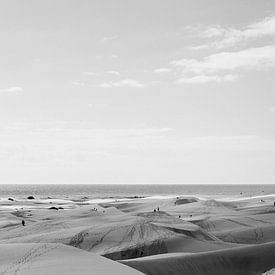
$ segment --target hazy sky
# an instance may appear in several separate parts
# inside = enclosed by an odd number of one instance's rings
[[[275,183],[275,1],[271,0],[166,0],[16,0],[0,0],[0,183],[94,183],[109,182],[132,183]]]

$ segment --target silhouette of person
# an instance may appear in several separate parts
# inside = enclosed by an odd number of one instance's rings
[[[159,207],[158,206],[157,211],[159,211]]]
[[[25,226],[25,222],[26,221],[22,220],[22,226]]]

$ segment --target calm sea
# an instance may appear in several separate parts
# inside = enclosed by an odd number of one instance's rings
[[[118,198],[140,196],[144,197],[151,196],[169,196],[173,195],[177,196],[186,195],[209,196],[217,197],[216,196],[228,197],[238,195],[241,193],[245,196],[251,196],[275,194],[275,185],[205,185],[177,184],[139,184],[134,185],[118,184],[68,184],[69,185],[55,184],[19,185],[7,185],[0,185],[0,198],[13,196],[14,197],[25,197],[31,195],[35,196],[36,198],[55,197],[78,197],[99,198]]]

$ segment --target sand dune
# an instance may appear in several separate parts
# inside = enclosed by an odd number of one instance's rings
[[[119,275],[124,274],[134,275],[143,274],[136,270],[125,266],[116,262],[108,260],[95,254],[89,253],[72,247],[59,244],[13,244],[3,245],[0,245],[0,274],[3,275],[14,274],[23,275],[64,274],[79,274],[83,275],[87,274],[115,274]]]
[[[89,198],[37,198],[30,200],[23,198],[13,198],[13,202],[7,198],[0,199],[0,245],[3,249],[21,244],[22,255],[29,249],[29,244],[42,243],[51,247],[60,244],[59,250],[53,249],[52,253],[69,254],[73,251],[80,251],[79,258],[89,255],[97,261],[94,254],[105,256],[104,261],[110,262],[122,260],[129,260],[123,263],[134,267],[148,274],[179,274],[184,271],[188,274],[258,274],[274,267],[275,215],[275,208],[273,204],[275,196],[270,196],[243,197],[214,199],[209,197],[205,198],[195,196],[135,198],[94,200]],[[10,254],[8,262],[12,263],[22,256]],[[169,267],[159,269],[164,263]],[[86,274],[76,271],[70,274]],[[21,222],[24,218],[26,225],[22,226]],[[40,266],[44,260],[43,256],[40,261]],[[63,270],[60,274],[68,274]],[[251,273],[243,273],[246,269]],[[176,265],[171,264],[176,261]]]
[[[265,275],[274,275],[275,273],[275,268],[272,269],[262,274]]]
[[[203,253],[187,254],[178,253],[172,254],[165,254],[130,260],[121,261],[125,264],[141,271],[148,275],[167,274],[195,274],[200,275],[225,274],[233,274],[237,275],[241,274],[245,275],[260,274],[268,270],[275,265],[274,261],[275,249],[275,242],[254,246],[250,246]]]

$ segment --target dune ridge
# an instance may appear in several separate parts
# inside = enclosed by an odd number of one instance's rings
[[[265,244],[248,246],[208,252],[191,254],[174,253],[172,254],[165,254],[143,258],[120,261],[123,263],[149,275],[166,274],[195,274],[199,275],[222,274],[250,275],[257,274],[261,274],[274,266],[275,242]]]
[[[119,275],[124,274],[135,275],[144,274],[134,269],[129,268],[116,262],[112,261],[91,253],[78,249],[60,244],[32,243],[26,244],[17,243],[13,244],[0,244],[0,274],[3,275],[13,274],[28,275],[34,275],[41,274],[39,275],[60,274],[79,274],[83,275],[94,274],[100,274],[105,275],[112,274]]]
[[[5,261],[10,264],[28,253],[29,245],[47,246],[50,250],[18,270],[17,274],[38,274],[34,271],[37,265],[40,274],[47,274],[46,262],[59,270],[59,274],[68,274],[66,270],[58,266],[53,255],[65,262],[74,254],[80,265],[72,268],[69,274],[86,274],[87,269],[81,267],[81,262],[84,266],[91,267],[86,257],[91,256],[91,261],[106,263],[116,263],[110,269],[117,270],[118,274],[132,274],[128,272],[142,272],[146,274],[210,274],[261,274],[275,267],[275,253],[274,249],[275,235],[275,209],[274,205],[275,195],[250,197],[237,196],[235,199],[192,196],[164,197],[140,197],[99,199],[95,200],[89,197],[53,198],[35,198],[30,200],[26,198],[0,198],[0,251],[11,251]],[[108,274],[108,270],[104,273],[94,270],[95,274]],[[131,271],[121,271],[121,265]],[[3,274],[13,274],[0,269]],[[27,266],[30,273],[24,273]],[[25,220],[25,227],[20,223]],[[4,261],[0,256],[0,263]]]

